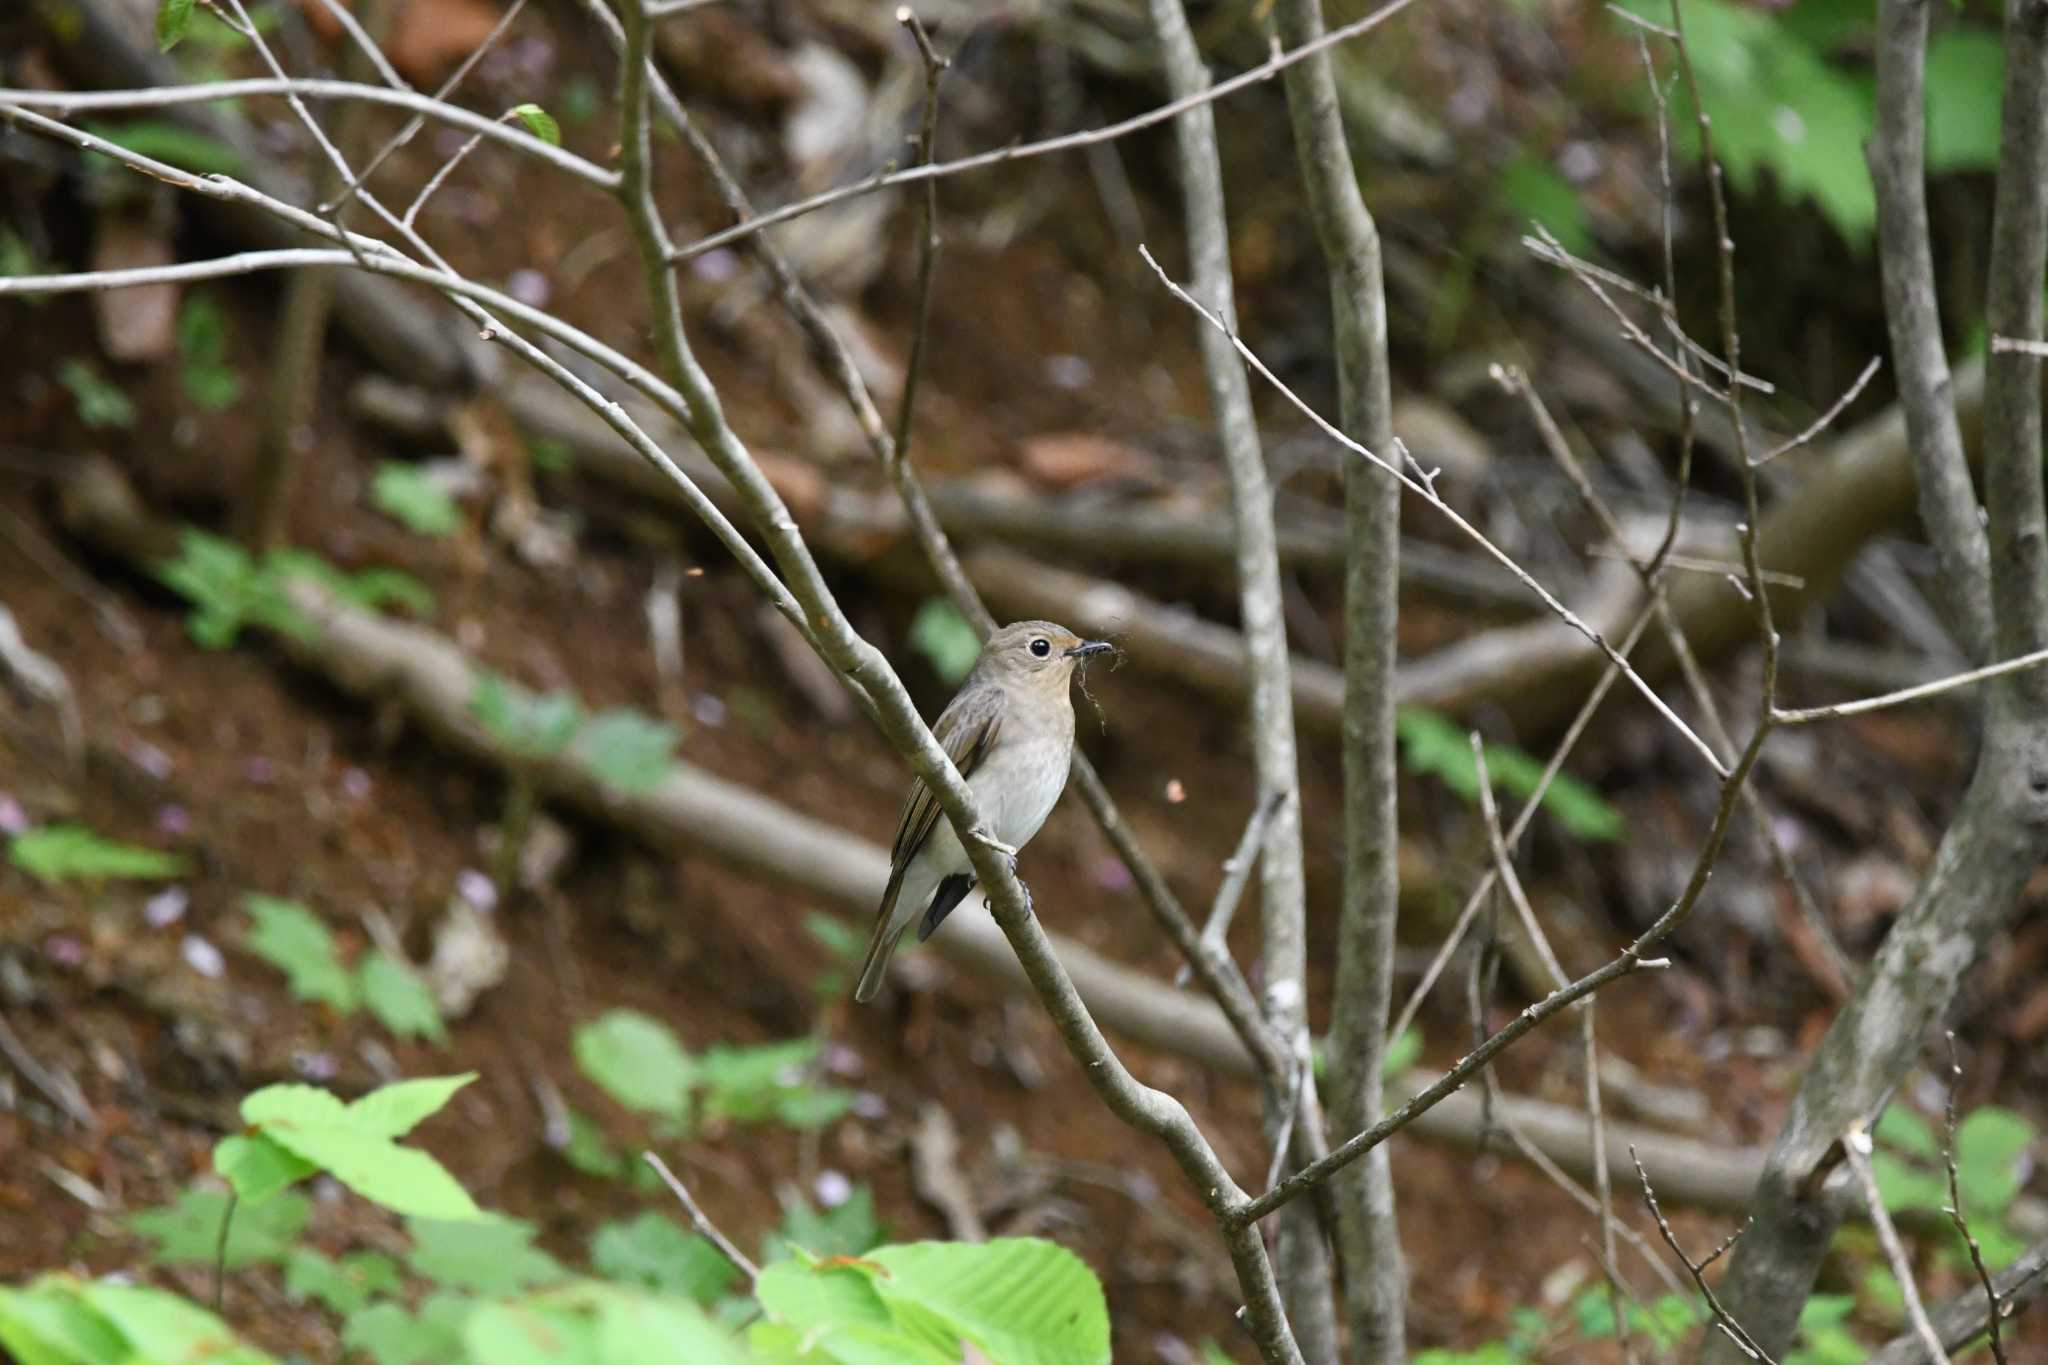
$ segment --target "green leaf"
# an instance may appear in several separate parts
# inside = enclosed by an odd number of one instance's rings
[[[912,621],[908,636],[910,645],[927,659],[941,680],[949,684],[957,684],[965,679],[979,655],[981,643],[972,626],[951,602],[942,598],[930,598],[921,604]]]
[[[572,1107],[567,1110],[569,1137],[561,1152],[562,1157],[573,1168],[585,1174],[606,1179],[624,1179],[629,1173],[628,1158],[610,1143],[601,1127],[581,1110]]]
[[[550,145],[559,147],[561,143],[560,129],[555,119],[538,104],[523,103],[516,106],[512,111],[531,134]]]
[[[548,757],[562,751],[584,723],[581,708],[574,696],[562,692],[540,698],[495,673],[481,672],[469,704],[471,712],[495,740],[515,753],[525,756]]]
[[[1931,1161],[1940,1161],[1942,1148],[1931,1127],[1921,1116],[1901,1104],[1895,1103],[1886,1107],[1876,1124],[1873,1136],[1877,1143],[1892,1147],[1902,1152]]]
[[[1393,1040],[1384,1052],[1381,1071],[1382,1079],[1393,1079],[1398,1077],[1418,1061],[1423,1051],[1424,1039],[1419,1026],[1410,1025],[1401,1035]]]
[[[416,1273],[445,1288],[467,1290],[485,1294],[504,1294],[566,1279],[570,1273],[549,1254],[531,1245],[536,1230],[531,1223],[495,1215],[472,1221],[452,1222],[415,1218],[407,1226],[415,1245],[407,1260]]]
[[[179,876],[187,870],[186,860],[176,855],[106,839],[84,826],[61,822],[28,830],[11,838],[8,847],[9,862],[47,886],[77,881],[98,883],[113,880],[159,880]]]
[[[337,1260],[309,1247],[294,1247],[286,1257],[284,1278],[287,1292],[295,1300],[315,1299],[336,1314],[346,1317],[366,1309],[373,1297],[394,1295],[402,1285],[397,1261],[381,1253],[368,1251],[350,1253]]]
[[[678,736],[672,727],[628,708],[615,708],[596,714],[582,730],[578,744],[584,761],[604,784],[626,793],[643,793],[656,785],[669,773]]]
[[[811,1083],[806,1074],[821,1047],[817,1039],[803,1038],[779,1043],[737,1048],[720,1046],[707,1050],[697,1061],[698,1080],[703,1089],[704,1117],[708,1120],[728,1118],[744,1122],[775,1121],[794,1128],[821,1127],[849,1112],[853,1097],[850,1091]]]
[[[577,1030],[572,1044],[576,1058],[584,1073],[623,1106],[680,1122],[687,1115],[689,1089],[696,1075],[694,1064],[669,1026],[637,1011],[616,1008]]]
[[[751,1357],[694,1305],[605,1289],[598,1296],[598,1357],[606,1365],[749,1365]]]
[[[876,1248],[864,1257],[886,1270],[873,1281],[877,1293],[894,1309],[907,1302],[936,1315],[992,1359],[1008,1365],[1096,1365],[1110,1361],[1110,1326],[1105,1298],[1097,1277],[1076,1255],[1052,1242],[1033,1238],[1004,1238],[980,1244],[925,1242]]]
[[[77,1296],[114,1326],[136,1348],[128,1361],[153,1362],[205,1361],[208,1365],[275,1365],[273,1357],[239,1342],[223,1320],[174,1294],[148,1286],[95,1282],[79,1285]]]
[[[1790,196],[1811,201],[1850,243],[1867,241],[1875,220],[1875,199],[1860,149],[1873,124],[1874,96],[1871,79],[1863,73],[1850,74],[1828,60],[1827,55],[1785,30],[1768,12],[1724,0],[1686,0],[1688,44],[1706,112],[1712,117],[1712,141],[1730,182],[1740,193],[1755,193],[1766,171]],[[1674,144],[1687,155],[1698,155],[1698,124],[1682,87],[1670,108]],[[1669,23],[1669,12],[1662,0],[1624,0],[1624,7],[1654,22]]]
[[[151,1255],[152,1262],[165,1265],[191,1264],[214,1265],[222,1222],[231,1198],[225,1191],[188,1185],[171,1206],[142,1211],[129,1216],[126,1225],[156,1244]],[[255,1204],[239,1200],[229,1227],[225,1265],[230,1270],[281,1259],[303,1229],[312,1207],[304,1196],[290,1195]]]
[[[599,1365],[597,1321],[568,1305],[531,1301],[483,1304],[466,1321],[461,1334],[468,1360],[496,1365]]]
[[[872,1271],[837,1263],[822,1264],[791,1258],[763,1268],[753,1287],[762,1310],[772,1318],[808,1332],[858,1326],[893,1327],[894,1321],[876,1286]]]
[[[1995,32],[1977,28],[1949,27],[1937,34],[1929,45],[1925,63],[1926,115],[1926,169],[1931,173],[1995,169],[2001,143],[2001,97],[2004,85],[2004,44]]]
[[[214,1168],[246,1203],[256,1204],[316,1173],[317,1167],[282,1147],[267,1137],[259,1133],[231,1135],[216,1145],[213,1158]]]
[[[1967,1213],[2001,1214],[2017,1196],[2022,1184],[2020,1160],[2034,1144],[2038,1135],[2033,1125],[2016,1111],[1989,1104],[1967,1114],[1958,1125],[1955,1146],[1958,1185]]]
[[[364,957],[358,969],[360,993],[364,1006],[396,1036],[424,1038],[438,1044],[445,1044],[448,1037],[431,990],[413,966],[373,948]]]
[[[687,1232],[670,1219],[650,1210],[629,1221],[607,1223],[598,1230],[591,1244],[591,1266],[606,1279],[686,1298],[708,1306],[733,1285],[739,1273],[706,1238]]]
[[[227,316],[211,295],[196,293],[187,297],[177,319],[177,337],[181,366],[181,383],[188,400],[206,412],[218,412],[234,405],[244,392],[241,380],[227,360],[229,338]]]
[[[397,461],[383,461],[371,480],[371,499],[376,508],[417,534],[438,537],[452,535],[463,523],[460,510],[441,484],[417,466]]]
[[[1514,222],[1518,236],[1528,222],[1537,223],[1550,231],[1567,251],[1582,257],[1591,255],[1595,245],[1580,195],[1556,169],[1543,159],[1525,151],[1505,165],[1495,178],[1494,193],[1498,204]]]
[[[91,363],[75,358],[63,361],[57,372],[57,380],[73,397],[80,420],[89,428],[95,430],[115,429],[126,430],[134,426],[138,415],[136,407],[121,389],[105,379]]]
[[[1478,771],[1467,734],[1445,717],[1417,708],[1401,708],[1395,717],[1404,766],[1414,773],[1435,776],[1460,797],[1476,803],[1478,792]],[[1610,841],[1619,837],[1625,826],[1620,813],[1588,786],[1560,771],[1545,791],[1542,805],[1568,833],[1587,841]],[[1489,744],[1483,747],[1488,767],[1496,787],[1524,800],[1535,793],[1545,765],[1513,746]]]
[[[243,157],[230,143],[169,119],[140,119],[124,123],[88,122],[84,126],[87,131],[133,153],[160,161],[195,174],[238,174],[246,167]],[[109,160],[101,154],[90,153],[92,163],[105,168]]]
[[[791,1255],[794,1247],[818,1257],[858,1256],[882,1243],[886,1232],[876,1217],[873,1190],[865,1184],[857,1185],[849,1197],[835,1208],[820,1213],[799,1197],[788,1202],[780,1228],[764,1240],[763,1262],[778,1261]]]
[[[243,1118],[280,1147],[324,1170],[362,1197],[399,1213],[430,1219],[480,1219],[486,1217],[462,1187],[431,1155],[395,1143],[391,1138],[445,1102],[446,1092],[470,1078],[407,1082],[385,1090],[402,1093],[385,1100],[379,1091],[346,1108],[329,1093],[304,1085],[277,1085],[262,1089],[243,1100]]]
[[[1893,1213],[1915,1210],[1937,1211],[1946,1206],[1948,1196],[1945,1177],[1878,1150],[1871,1157],[1873,1177],[1886,1208]]]
[[[83,1282],[64,1274],[45,1274],[23,1290],[0,1286],[0,1346],[24,1365],[73,1365],[77,1362],[126,1362],[134,1350],[116,1326],[78,1297]]]
[[[476,1078],[476,1072],[447,1077],[417,1078],[380,1087],[349,1104],[345,1112],[346,1121],[361,1132],[392,1139],[403,1137],[421,1122],[444,1108],[453,1095]]]
[[[377,1365],[438,1365],[463,1360],[460,1334],[463,1325],[478,1306],[478,1301],[463,1294],[430,1294],[416,1316],[395,1303],[379,1303],[349,1316],[342,1335],[343,1345],[370,1355]]]
[[[327,925],[302,903],[252,892],[243,899],[254,926],[244,941],[249,950],[286,974],[290,990],[299,999],[324,1003],[347,1015],[360,1004],[354,978],[339,957],[332,934]]]
[[[155,32],[160,51],[168,52],[184,38],[190,26],[196,0],[161,0],[155,19]]]

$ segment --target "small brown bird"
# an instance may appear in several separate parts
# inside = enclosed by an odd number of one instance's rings
[[[1047,621],[1023,621],[999,629],[987,640],[961,688],[933,726],[934,735],[971,788],[992,841],[1012,857],[1042,826],[1067,782],[1075,729],[1069,685],[1076,666],[1092,655],[1112,649],[1109,643],[1082,639],[1065,628]],[[919,915],[918,941],[926,940],[975,884],[967,853],[927,786],[914,779],[892,850],[892,865],[855,993],[856,1001],[867,1002],[877,993],[896,943]]]

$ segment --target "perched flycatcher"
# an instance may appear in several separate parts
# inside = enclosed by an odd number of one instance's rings
[[[1090,656],[1113,648],[1106,642],[1084,640],[1057,624],[1026,620],[998,629],[985,643],[964,684],[933,726],[934,735],[971,788],[988,834],[1012,855],[1039,830],[1068,779],[1074,731],[1070,684],[1076,666]],[[854,995],[865,1003],[877,993],[895,945],[914,919],[918,921],[918,941],[926,940],[975,884],[968,855],[926,784],[914,779],[893,847],[891,870]]]

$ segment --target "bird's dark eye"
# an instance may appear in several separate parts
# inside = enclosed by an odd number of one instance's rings
[[[1029,647],[1033,655],[1042,658],[1047,657],[1051,650],[1050,642],[1046,639],[1041,637],[1032,640]]]

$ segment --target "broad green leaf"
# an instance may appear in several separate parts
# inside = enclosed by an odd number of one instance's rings
[[[494,1365],[599,1365],[597,1324],[594,1318],[567,1305],[531,1301],[483,1304],[465,1322],[461,1335],[469,1360]]]
[[[1967,1212],[2002,1213],[2017,1195],[2022,1184],[2020,1159],[2034,1144],[2038,1135],[2033,1125],[2016,1111],[1989,1104],[1967,1113],[1956,1128],[1955,1150],[1958,1184]]]
[[[949,600],[934,597],[922,603],[913,618],[908,637],[910,645],[927,659],[941,680],[949,684],[957,684],[965,679],[979,655],[981,643],[972,626]]]
[[[1877,1143],[1895,1148],[1902,1152],[1932,1161],[1941,1160],[1941,1144],[1925,1119],[1902,1104],[1894,1103],[1886,1107],[1876,1124],[1873,1136]]]
[[[347,1317],[342,1339],[345,1346],[367,1354],[379,1365],[443,1365],[463,1359],[460,1334],[464,1322],[478,1306],[478,1301],[463,1294],[430,1294],[416,1316],[393,1302],[378,1303]]]
[[[2001,139],[2001,97],[2004,84],[2003,44],[1997,32],[1979,28],[1946,27],[1929,42],[1925,63],[1926,117],[1926,169],[1931,173],[1994,169],[1997,164]]]
[[[380,1087],[349,1104],[345,1112],[346,1124],[368,1134],[394,1139],[404,1136],[425,1119],[440,1111],[457,1092],[476,1078],[476,1072],[467,1072],[456,1076],[412,1079]]]
[[[772,1318],[813,1334],[849,1326],[894,1327],[894,1320],[876,1285],[873,1270],[845,1264],[816,1264],[801,1258],[790,1258],[762,1268],[753,1288],[761,1309]]]
[[[259,1133],[231,1135],[216,1145],[213,1160],[215,1171],[225,1179],[242,1200],[251,1205],[260,1204],[278,1192],[316,1173],[318,1168]]]
[[[1038,1238],[1006,1238],[979,1244],[923,1242],[877,1248],[865,1256],[888,1272],[873,1280],[875,1290],[889,1305],[914,1304],[948,1323],[992,1359],[1010,1365],[1104,1365],[1111,1359],[1109,1318],[1101,1285],[1091,1270],[1072,1251]]]
[[[130,1228],[157,1243],[151,1257],[158,1264],[214,1265],[223,1219],[229,1210],[230,1195],[219,1190],[188,1186],[172,1205],[135,1213],[125,1220]],[[296,1240],[311,1212],[310,1202],[301,1195],[285,1195],[262,1202],[237,1201],[229,1227],[225,1263],[229,1270],[280,1259]]]
[[[419,1150],[343,1128],[304,1126],[286,1123],[269,1126],[265,1131],[283,1147],[316,1164],[359,1195],[393,1211],[410,1216],[446,1220],[475,1219],[486,1217],[467,1192],[433,1157]]]
[[[186,860],[176,855],[107,839],[82,825],[61,823],[38,827],[14,836],[8,844],[9,861],[45,885],[116,880],[159,880],[179,876],[187,870]]]
[[[244,897],[244,905],[254,925],[245,942],[249,950],[286,973],[291,992],[300,999],[328,1004],[343,1014],[354,1011],[359,1002],[354,978],[340,960],[331,931],[322,920],[300,902],[253,893]]]
[[[384,461],[379,466],[370,485],[373,506],[417,534],[438,537],[452,535],[463,524],[460,511],[444,487],[418,466],[396,461]]]
[[[67,1275],[49,1273],[22,1290],[0,1286],[0,1346],[24,1365],[74,1365],[78,1362],[123,1362],[130,1358],[131,1346],[112,1323],[82,1300],[76,1292],[83,1282]]]
[[[1876,1151],[1871,1158],[1873,1177],[1887,1210],[1895,1213],[1914,1209],[1936,1211],[1946,1206],[1948,1198],[1945,1176],[1907,1162],[1884,1151]]]
[[[114,1326],[135,1347],[135,1358],[143,1362],[205,1361],[208,1365],[276,1365],[272,1356],[239,1342],[223,1320],[177,1295],[148,1286],[96,1282],[80,1285],[77,1296]]]
[[[360,1312],[377,1296],[394,1295],[402,1285],[397,1262],[379,1252],[353,1252],[337,1260],[309,1247],[294,1247],[287,1256],[284,1273],[287,1292],[296,1300],[315,1299],[335,1313],[344,1317]]]
[[[696,1063],[705,1119],[729,1118],[745,1122],[776,1122],[799,1129],[825,1126],[851,1110],[852,1092],[813,1083],[806,1074],[821,1047],[817,1039],[803,1038],[778,1043],[746,1047],[712,1047]]]
[[[536,1230],[531,1223],[500,1216],[487,1216],[475,1221],[449,1222],[415,1218],[407,1224],[415,1245],[407,1260],[416,1273],[445,1288],[467,1290],[485,1294],[503,1294],[567,1279],[570,1272],[545,1252],[531,1245]]]
[[[607,1223],[598,1230],[591,1244],[591,1267],[606,1279],[682,1297],[707,1306],[732,1286],[739,1273],[707,1239],[685,1231],[671,1219],[649,1210],[629,1221]]]
[[[516,106],[512,111],[530,134],[551,145],[559,147],[562,143],[559,126],[554,118],[538,104],[523,103]]]
[[[687,1113],[689,1092],[696,1070],[673,1031],[666,1024],[633,1010],[614,1009],[576,1030],[573,1047],[577,1061],[586,1074],[624,1107],[681,1121]]]
[[[266,1137],[294,1155],[321,1168],[363,1197],[401,1214],[432,1219],[479,1219],[485,1216],[458,1182],[433,1157],[416,1149],[397,1145],[391,1138],[446,1102],[446,1095],[472,1077],[406,1082],[367,1097],[358,1102],[362,1109],[344,1105],[329,1093],[304,1085],[277,1085],[260,1090],[243,1100],[242,1116]]]
[[[168,52],[184,38],[189,28],[194,9],[195,0],[161,0],[155,19],[155,32],[160,51]]]
[[[396,1036],[424,1038],[439,1044],[447,1042],[447,1033],[430,988],[413,966],[374,948],[365,954],[357,971],[362,1002],[375,1017]]]
[[[597,1301],[598,1357],[606,1365],[749,1365],[750,1355],[693,1304],[607,1290]]]
[[[671,769],[677,734],[671,726],[626,708],[615,708],[594,715],[579,735],[579,750],[585,762],[603,783],[625,793],[643,793],[659,783]]]

